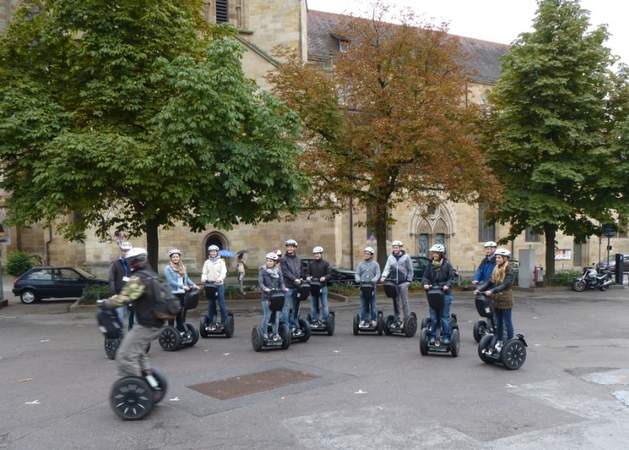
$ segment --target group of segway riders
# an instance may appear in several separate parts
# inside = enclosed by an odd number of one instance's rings
[[[165,283],[161,283],[148,264],[146,250],[121,242],[120,247],[122,254],[111,266],[110,283],[113,296],[100,302],[98,320],[105,337],[105,346],[108,356],[116,359],[121,377],[113,386],[110,400],[112,408],[124,420],[142,419],[165,394],[166,381],[162,375],[150,366],[147,354],[151,341],[158,338],[162,349],[172,351],[195,345],[199,336],[208,337],[215,334],[230,337],[234,334],[234,318],[225,306],[224,287],[227,269],[216,245],[210,245],[201,278],[208,304],[208,314],[201,319],[199,330],[185,321],[187,311],[196,307],[201,289],[189,278],[180,250],[172,249],[168,252],[169,263],[164,270]],[[252,329],[252,345],[255,350],[288,348],[292,342],[308,340],[312,332],[334,333],[334,312],[328,309],[328,284],[331,279],[331,266],[323,257],[324,250],[320,245],[313,248],[313,258],[303,265],[297,253],[298,243],[290,238],[285,243],[285,254],[281,256],[275,251],[266,254],[265,264],[258,269],[258,284],[261,294],[262,319],[259,326]],[[409,308],[408,291],[413,278],[413,263],[400,241],[394,241],[383,271],[374,259],[375,250],[369,246],[364,249],[364,257],[356,269],[355,280],[360,287],[360,311],[354,318],[353,335],[364,333],[415,335],[417,328],[417,317]],[[501,363],[509,369],[520,369],[526,358],[526,343],[522,335],[514,336],[511,311],[513,304],[511,289],[514,279],[513,269],[509,263],[510,251],[497,247],[496,242],[486,242],[486,255],[474,276],[477,311],[484,319],[474,325],[474,337],[479,342],[478,355],[486,363]],[[457,278],[456,271],[446,257],[445,245],[435,244],[430,249],[430,263],[424,271],[421,283],[426,292],[430,315],[422,320],[420,335],[420,353],[450,353],[456,357],[459,352],[459,333],[456,315],[450,312],[453,300],[452,288]],[[383,284],[384,293],[392,300],[393,313],[385,319],[382,311],[376,310],[376,287],[379,282]],[[300,316],[300,303],[310,297],[310,313],[305,321]],[[125,307],[129,310],[128,332],[122,337],[122,323]]]

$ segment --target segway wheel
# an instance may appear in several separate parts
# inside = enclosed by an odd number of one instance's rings
[[[385,327],[384,319],[382,311],[380,311],[378,312],[377,321],[377,333],[380,337],[383,334]]]
[[[332,336],[334,335],[335,327],[335,313],[330,311],[326,325],[326,329],[328,336]]]
[[[303,332],[304,334],[303,339],[302,337],[302,342],[306,342],[310,339],[312,332],[310,326],[308,322],[300,318],[298,321],[299,326]]]
[[[148,415],[154,406],[154,392],[149,385],[144,379],[137,377],[125,377],[116,381],[112,388],[110,396],[110,404],[114,412],[123,420],[138,420],[142,419]]]
[[[405,324],[404,330],[405,336],[410,338],[415,336],[417,329],[417,317],[415,313],[411,313]]]
[[[501,351],[501,360],[506,368],[509,370],[518,370],[523,366],[526,360],[526,348],[523,342],[518,339],[512,339],[505,344]]]
[[[159,390],[154,390],[154,395],[153,399],[155,404],[159,403],[165,396],[168,388],[168,384],[167,380],[163,374],[157,369],[153,368],[152,370],[154,378],[158,381],[160,388]]]
[[[189,323],[185,323],[185,327],[186,329],[190,334],[191,338],[191,342],[187,344],[188,347],[192,347],[198,342],[199,338],[199,334],[197,330],[193,325]]]
[[[428,353],[428,328],[423,327],[420,331],[419,346],[420,354],[425,357]]]
[[[290,347],[291,341],[291,333],[290,333],[288,325],[284,324],[279,326],[279,334],[282,340],[282,344],[281,348],[283,349],[287,349]]]
[[[357,313],[354,317],[353,322],[353,335],[356,336],[359,334],[359,320],[360,322],[359,316]]]
[[[200,337],[204,338],[208,338],[210,335],[206,328],[208,319],[205,315],[200,321],[199,327],[199,331]]]
[[[386,335],[390,335],[392,334],[391,327],[392,327],[395,320],[394,316],[392,315],[388,315],[385,322],[384,327],[384,332]]]
[[[234,317],[232,313],[228,313],[226,322],[224,326],[225,338],[230,338],[234,335],[235,327]]]
[[[490,334],[486,334],[486,335],[482,337],[479,343],[478,348],[478,355],[480,359],[484,362],[488,364],[493,364],[494,360],[488,355],[484,351],[488,350],[492,345],[494,336]]]
[[[452,357],[456,357],[459,355],[460,347],[460,337],[458,328],[453,330],[451,335],[450,352],[452,356]]]
[[[473,329],[473,336],[476,342],[478,343],[485,334],[487,334],[487,325],[486,321],[482,320],[478,320],[480,321],[475,322]]]
[[[104,348],[107,358],[111,360],[115,360],[117,349],[119,348],[122,338],[104,338]]]
[[[263,339],[262,332],[259,327],[253,327],[251,337],[252,346],[254,351],[259,352],[262,350],[263,343]]]
[[[181,344],[181,337],[178,331],[174,327],[168,326],[160,333],[158,341],[160,345],[164,351],[175,351],[179,349]]]

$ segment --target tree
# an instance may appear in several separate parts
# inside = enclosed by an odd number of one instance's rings
[[[370,225],[375,228],[379,261],[382,265],[387,257],[386,234],[393,207],[406,200],[433,203],[445,200],[477,202],[480,197],[495,198],[499,193],[494,177],[486,171],[476,132],[477,108],[465,104],[468,75],[459,63],[464,59],[456,38],[448,35],[445,28],[419,22],[411,13],[402,14],[399,26],[384,22],[387,7],[377,5],[373,20],[350,18],[335,34],[350,43],[346,52],[337,54],[332,72],[318,65],[304,65],[296,58],[291,58],[269,77],[275,93],[300,115],[306,139],[306,149],[301,167],[313,180],[314,207],[325,207],[336,213],[343,210],[352,198],[371,213]]]
[[[90,226],[103,238],[114,228],[136,236],[146,232],[150,263],[156,268],[158,257],[158,229],[181,222],[198,232],[210,224],[226,229],[239,222],[252,223],[276,219],[282,211],[295,211],[300,195],[307,186],[305,178],[291,169],[300,153],[298,117],[274,97],[259,91],[254,83],[246,78],[239,63],[243,51],[228,29],[209,30],[199,15],[202,3],[198,0],[127,0],[113,3],[105,0],[26,0],[0,43],[0,159],[2,163],[2,187],[9,192],[9,218],[15,225],[57,221],[70,214],[74,219],[58,227],[67,239],[82,239]]]
[[[488,155],[491,165],[505,187],[504,199],[496,208],[494,217],[501,222],[510,224],[510,240],[529,227],[545,236],[545,260],[547,279],[554,275],[555,237],[559,230],[580,239],[600,232],[600,224],[612,220],[622,200],[605,175],[614,154],[605,138],[610,126],[606,101],[611,91],[609,69],[613,59],[604,44],[608,34],[603,26],[591,30],[587,12],[580,7],[578,1],[562,0],[540,0],[532,32],[521,34],[504,58],[502,74],[489,99],[493,110]]]

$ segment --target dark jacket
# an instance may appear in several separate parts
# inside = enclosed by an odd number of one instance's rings
[[[154,310],[154,304],[155,294],[153,290],[154,284],[150,279],[153,278],[158,280],[158,275],[149,268],[145,268],[131,273],[135,276],[139,277],[144,286],[144,290],[141,296],[133,302],[135,313],[135,318],[140,325],[148,327],[163,327],[164,321],[155,317]]]
[[[435,269],[432,263],[427,266],[423,274],[422,284],[427,285],[448,286],[450,289],[456,280],[457,276],[456,272],[448,260],[444,258],[439,268]]]
[[[499,309],[511,309],[513,306],[513,302],[512,287],[515,279],[515,275],[511,266],[509,265],[506,270],[505,277],[502,283],[495,285],[491,280],[491,275],[489,280],[478,287],[478,290],[482,292],[487,291],[491,291],[495,307]]]
[[[110,290],[112,295],[116,295],[120,293],[124,284],[123,278],[129,276],[129,270],[127,262],[124,258],[119,257],[111,264],[109,272],[109,284]]]
[[[495,255],[487,257],[487,255],[480,264],[476,271],[474,275],[473,280],[480,283],[484,283],[490,280],[492,273],[496,263]]]
[[[296,279],[302,278],[302,274],[301,261],[299,257],[295,254],[291,255],[286,254],[282,258],[280,262],[280,268],[287,288],[295,288],[299,286],[295,282]]]
[[[270,293],[263,290],[266,288],[273,290],[282,290],[285,288],[283,276],[281,270],[277,270],[277,276],[274,276],[273,272],[269,271],[265,266],[259,267],[258,276],[258,281],[259,287],[262,292],[262,299],[265,300],[270,297]]]
[[[325,281],[321,284],[325,286],[330,279],[331,271],[330,264],[326,261],[322,259],[318,260],[312,260],[308,265],[305,272],[305,277],[310,276],[318,281],[319,281],[321,277],[325,277]]]

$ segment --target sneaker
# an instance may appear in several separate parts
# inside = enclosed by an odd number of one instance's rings
[[[263,333],[263,339],[266,340],[264,341],[269,340],[269,336],[268,333]]]
[[[274,334],[272,340],[275,342],[277,342],[281,340],[281,338],[278,334]]]
[[[429,345],[432,346],[434,346],[436,342],[435,338],[433,337],[431,337],[429,341]]]
[[[209,331],[216,331],[217,327],[216,328],[216,324],[211,324],[209,328]]]
[[[442,343],[445,345],[449,345],[450,343],[450,339],[449,337],[445,337],[442,339]]]
[[[404,327],[404,323],[402,321],[398,321],[396,324],[396,328],[403,329]]]
[[[503,346],[503,345],[502,341],[498,341],[495,346],[496,352],[500,352]]]
[[[373,320],[371,322],[371,326],[372,328],[376,328],[377,324],[377,321]]]
[[[366,322],[364,321],[360,321],[359,326],[359,328],[365,328],[366,326]]]

